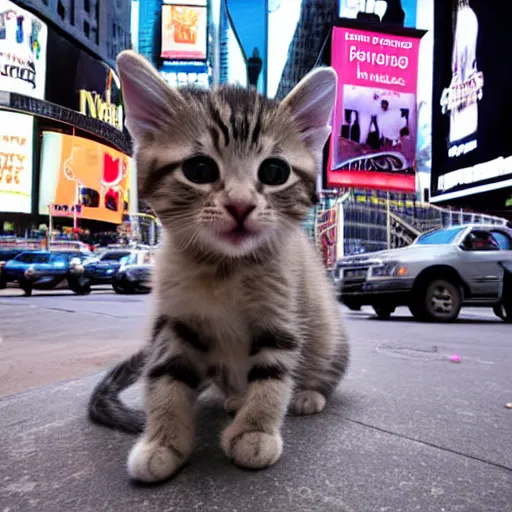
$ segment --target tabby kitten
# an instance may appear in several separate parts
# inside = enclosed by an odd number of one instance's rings
[[[117,57],[128,128],[134,138],[140,196],[149,201],[162,223],[164,234],[156,265],[154,326],[150,343],[138,353],[115,367],[95,389],[89,407],[90,417],[97,422],[130,431],[145,430],[128,457],[128,472],[133,479],[148,482],[163,480],[175,473],[186,461],[194,448],[194,405],[199,393],[212,382],[226,395],[225,409],[237,415],[222,435],[221,446],[226,455],[241,467],[262,468],[276,463],[282,452],[281,424],[287,410],[297,415],[320,413],[347,368],[349,350],[337,303],[321,262],[299,225],[315,200],[315,183],[323,148],[330,131],[328,125],[335,96],[336,76],[332,68],[317,69],[304,78],[281,104],[259,95],[256,91],[225,85],[213,91],[169,88],[146,60],[129,50]],[[124,406],[117,395],[142,375],[145,389],[145,416]]]

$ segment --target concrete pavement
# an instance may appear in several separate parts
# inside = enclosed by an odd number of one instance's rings
[[[85,403],[99,374],[0,398],[0,512],[41,510],[45,512],[148,511],[216,510],[223,511],[321,511],[402,512],[420,511],[505,512],[512,509],[512,410],[504,408],[512,399],[512,329],[484,310],[467,310],[459,323],[445,326],[417,324],[401,309],[391,322],[381,322],[367,313],[345,313],[352,339],[353,357],[349,373],[323,414],[308,418],[287,418],[284,430],[285,452],[278,465],[256,473],[235,468],[222,455],[217,437],[229,420],[215,397],[205,396],[199,416],[197,448],[191,461],[175,479],[160,486],[140,487],[129,483],[123,463],[134,438],[89,424],[85,417]],[[96,364],[102,364],[137,345],[148,306],[147,297],[122,297],[106,294],[94,294],[88,297],[42,297],[24,298],[0,297],[0,356],[15,366],[16,345],[27,344],[41,360],[45,345],[58,354],[73,329],[72,345],[77,360],[85,350],[100,351]],[[74,369],[81,374],[95,371],[90,361]],[[128,391],[127,400],[139,402],[139,388]],[[451,363],[448,356],[460,354],[461,363]],[[42,359],[48,366],[45,377],[52,375],[51,360]],[[57,346],[48,336],[59,337]],[[48,321],[37,324],[47,313]],[[111,352],[100,352],[107,344]]]

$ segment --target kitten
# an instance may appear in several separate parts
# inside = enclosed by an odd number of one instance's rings
[[[175,473],[192,454],[194,435],[194,403],[204,387],[214,382],[226,395],[225,409],[237,415],[222,435],[221,446],[226,455],[243,468],[262,468],[276,463],[282,452],[281,424],[287,410],[297,415],[319,413],[346,370],[349,351],[337,304],[323,265],[300,225],[315,200],[315,184],[335,96],[336,76],[332,68],[317,69],[304,78],[282,103],[261,96],[254,90],[225,85],[213,91],[169,88],[146,60],[129,50],[117,57],[128,128],[134,138],[140,196],[149,201],[162,223],[164,235],[156,264],[154,329],[147,347],[114,368],[95,389],[88,410],[93,421],[130,431],[145,430],[128,457],[128,473],[134,479],[147,482],[163,480]],[[146,414],[129,410],[119,399],[119,393],[139,378],[143,376]]]

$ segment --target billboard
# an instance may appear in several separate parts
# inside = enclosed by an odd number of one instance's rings
[[[331,187],[352,187],[412,192],[416,191],[415,164],[417,120],[416,115],[416,96],[419,46],[420,39],[414,36],[394,35],[371,31],[335,26],[333,30],[332,45],[332,64],[338,75],[338,88],[334,113],[326,184]]]
[[[76,210],[81,218],[120,224],[124,213],[124,204],[127,194],[130,159],[122,153],[105,145],[84,138],[52,132],[43,132],[41,163],[41,181],[39,201],[39,213],[47,216],[51,207],[55,213],[61,211],[63,216],[67,216],[67,212]]]
[[[210,76],[209,69],[207,63],[203,61],[169,61],[163,63],[159,71],[164,80],[172,87],[192,85],[208,89]]]
[[[208,22],[206,5],[201,5],[205,2],[186,2],[182,0],[178,0],[174,2],[162,5],[162,34],[161,57],[165,59],[180,59],[205,60],[207,56],[207,24]]]
[[[102,61],[93,57],[85,51],[51,28],[48,34],[48,54],[46,92],[46,99],[53,103],[79,112],[87,116],[107,123],[122,131],[124,121],[119,79],[115,71]]]
[[[431,177],[431,201],[451,200],[471,194],[512,186],[512,146],[510,142],[510,120],[512,116],[512,97],[509,90],[512,77],[512,62],[506,58],[499,58],[497,52],[509,46],[510,18],[512,14],[512,5],[506,0],[498,0],[491,10],[485,0],[456,0],[436,3],[435,43],[434,52],[434,100],[433,127],[436,135],[433,139],[433,163]]]
[[[355,19],[365,19],[373,21],[409,27],[416,27],[418,3],[424,4],[427,0],[421,0],[421,3],[416,0],[396,0],[392,1],[366,0],[339,0],[338,7],[339,17]]]
[[[31,213],[32,209],[33,146],[33,116],[3,111],[0,111],[0,212]]]
[[[47,26],[31,13],[21,8],[9,0],[0,0],[0,91],[13,92],[44,100],[45,88],[47,37]]]

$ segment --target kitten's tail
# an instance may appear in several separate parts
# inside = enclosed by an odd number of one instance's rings
[[[89,418],[95,423],[130,433],[138,433],[144,431],[145,421],[145,412],[129,408],[123,404],[119,397],[120,393],[136,382],[142,374],[146,358],[146,351],[142,349],[113,367],[95,388],[89,401],[88,408]]]

